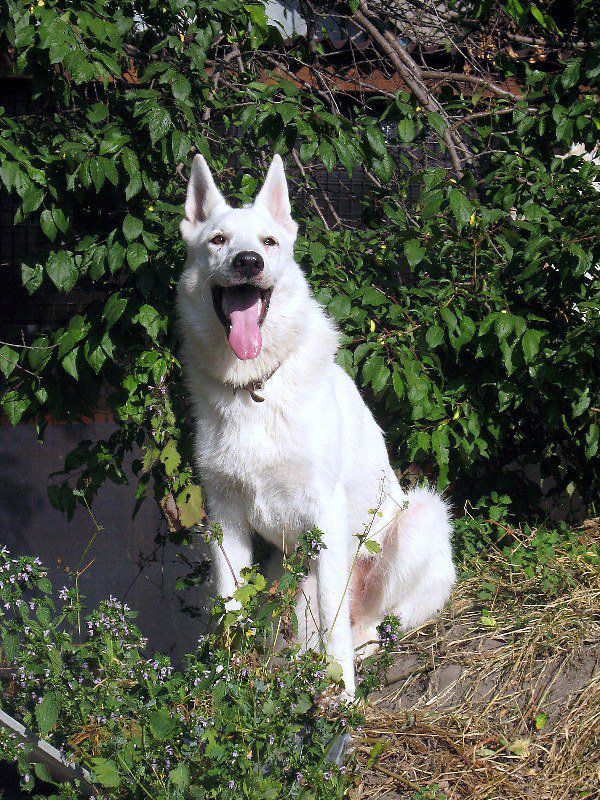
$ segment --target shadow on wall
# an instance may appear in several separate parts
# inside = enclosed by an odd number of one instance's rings
[[[135,502],[135,485],[104,485],[93,505],[94,517],[102,530],[98,532],[89,512],[83,507],[78,507],[72,520],[53,508],[48,499],[46,489],[50,473],[61,468],[66,454],[82,439],[107,438],[115,427],[109,423],[94,423],[85,425],[52,425],[47,428],[44,444],[37,444],[35,429],[28,425],[0,428],[0,546],[6,545],[14,555],[37,555],[47,567],[56,589],[71,583],[73,574],[87,566],[78,582],[90,608],[111,594],[139,612],[137,622],[152,649],[170,653],[175,659],[195,647],[198,636],[206,630],[210,584],[180,592],[174,590],[176,580],[188,572],[181,556],[201,560],[208,556],[203,541],[193,550],[155,542],[163,521],[151,497],[143,504],[135,519],[131,517]]]

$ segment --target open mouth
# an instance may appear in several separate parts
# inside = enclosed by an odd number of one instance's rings
[[[225,329],[230,346],[239,359],[244,360],[256,358],[261,353],[262,343],[260,328],[267,314],[273,287],[264,290],[253,284],[241,284],[233,286],[213,286],[212,291],[213,302],[216,314]]]

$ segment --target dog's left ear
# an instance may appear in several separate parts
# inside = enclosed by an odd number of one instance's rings
[[[292,236],[296,235],[298,226],[292,218],[286,178],[283,164],[280,154],[275,154],[262,187],[254,202],[265,206],[275,221]]]

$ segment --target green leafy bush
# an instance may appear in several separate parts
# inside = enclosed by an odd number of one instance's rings
[[[151,489],[177,529],[202,518],[202,495],[191,467],[173,319],[173,287],[184,260],[178,233],[187,164],[196,149],[206,155],[235,203],[250,200],[273,149],[286,157],[298,193],[296,211],[303,233],[296,250],[317,295],[340,324],[344,339],[338,360],[357,381],[385,429],[394,461],[402,468],[416,461],[458,499],[506,490],[530,515],[538,512],[539,490],[506,465],[541,464],[543,476],[553,476],[557,490],[578,491],[589,505],[598,492],[598,262],[596,166],[575,156],[561,159],[576,139],[591,153],[597,138],[597,49],[590,45],[543,71],[513,58],[501,46],[475,68],[495,78],[474,88],[459,70],[423,102],[415,92],[335,91],[327,47],[309,38],[285,40],[259,2],[170,0],[140,3],[103,1],[26,3],[9,0],[0,29],[11,48],[17,74],[28,76],[43,112],[33,118],[0,116],[0,180],[20,201],[17,219],[38,218],[45,239],[37,254],[22,266],[23,284],[32,294],[49,285],[62,294],[82,289],[91,300],[83,312],[21,346],[7,344],[0,351],[0,367],[6,380],[0,403],[13,424],[24,418],[75,418],[89,413],[105,390],[119,428],[107,442],[82,442],[50,489],[52,504],[72,514],[77,499],[88,502],[106,479],[124,483],[123,458],[136,444],[144,449],[136,466],[139,500]],[[339,226],[317,181],[320,166],[368,176],[362,227]],[[467,4],[471,37],[498,13],[506,31],[522,25],[548,37],[557,36],[550,13],[531,3]],[[392,20],[363,16],[367,3],[336,6],[336,10],[365,32],[373,61],[388,71],[391,58],[375,34],[386,32]],[[328,93],[293,76],[307,62],[333,90]],[[594,34],[585,3],[576,3],[576,22],[591,40]]]

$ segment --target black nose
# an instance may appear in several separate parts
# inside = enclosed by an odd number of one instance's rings
[[[249,278],[257,276],[264,268],[264,261],[260,254],[253,251],[241,251],[236,254],[232,262],[232,266],[235,271],[245,278]]]

